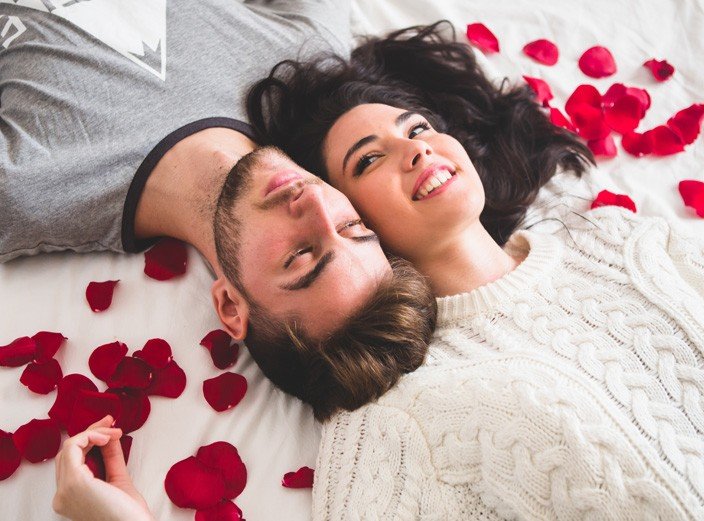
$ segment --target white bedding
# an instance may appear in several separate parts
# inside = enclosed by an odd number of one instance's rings
[[[314,467],[319,432],[308,407],[276,390],[264,379],[244,349],[232,371],[245,375],[250,386],[243,401],[230,411],[216,413],[205,403],[201,389],[203,380],[220,374],[198,341],[210,330],[219,327],[209,299],[210,274],[194,250],[190,250],[188,274],[171,282],[156,282],[143,275],[143,255],[83,254],[60,253],[18,260],[0,266],[0,345],[41,330],[60,331],[70,339],[57,356],[65,375],[74,372],[89,374],[87,358],[96,346],[119,339],[136,351],[151,337],[164,337],[172,346],[175,359],[186,372],[189,384],[178,400],[154,397],[149,421],[134,433],[129,469],[158,519],[193,520],[194,511],[177,509],[166,496],[162,483],[170,465],[195,453],[199,446],[224,439],[237,447],[248,471],[247,487],[236,501],[249,521],[310,519],[310,490],[287,490],[280,485],[283,474],[305,465]],[[454,23],[461,39],[467,23],[484,22],[499,37],[502,51],[481,61],[492,75],[520,81],[521,74],[545,78],[551,86],[559,108],[579,83],[591,83],[602,91],[616,81],[647,88],[653,103],[639,129],[650,129],[694,102],[704,102],[704,70],[700,64],[704,48],[704,9],[699,1],[686,0],[659,1],[656,12],[650,0],[541,1],[539,9],[532,0],[387,1],[357,0],[353,4],[354,26],[358,32],[381,33],[395,28],[447,18]],[[704,221],[683,205],[676,184],[683,179],[704,180],[704,137],[699,137],[684,153],[664,158],[633,159],[620,146],[617,158],[600,162],[589,182],[569,186],[567,191],[609,189],[632,196],[642,214],[663,216],[679,223],[701,236],[704,232]],[[24,463],[12,477],[0,483],[0,519],[45,520],[58,518],[49,508],[54,491],[53,461],[37,464]],[[44,418],[56,395],[34,395],[18,382],[22,369],[0,368],[0,429],[11,431],[33,418]],[[581,74],[576,61],[584,49],[599,44],[610,48],[620,69],[611,77],[595,81]],[[86,304],[84,292],[89,281],[120,279],[111,309],[95,315]],[[555,67],[539,66],[521,53],[522,45],[539,37],[556,41],[562,54]],[[677,70],[671,79],[658,85],[641,63],[650,58],[667,59]]]

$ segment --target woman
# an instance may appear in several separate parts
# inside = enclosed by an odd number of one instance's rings
[[[299,163],[322,176],[348,196],[389,252],[409,260],[428,277],[438,300],[438,327],[425,364],[376,401],[352,412],[339,413],[324,425],[313,496],[315,519],[470,519],[518,518],[523,519],[704,519],[704,315],[704,247],[658,219],[642,219],[620,208],[603,208],[563,221],[570,238],[516,229],[538,191],[560,167],[581,174],[592,155],[574,135],[552,126],[525,88],[495,88],[482,74],[467,47],[443,38],[437,25],[396,32],[386,39],[369,41],[353,52],[351,62],[282,63],[249,95],[249,112],[261,134],[287,151]]]

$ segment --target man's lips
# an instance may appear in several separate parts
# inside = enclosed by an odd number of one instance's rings
[[[278,173],[272,177],[265,189],[264,196],[265,197],[277,189],[283,186],[295,181],[302,180],[303,176],[299,173],[293,170],[285,170]]]
[[[433,176],[438,172],[444,170],[448,172],[452,175],[454,175],[454,171],[451,167],[444,165],[437,164],[433,164],[426,168],[417,179],[413,188],[412,198],[416,198],[417,195],[420,188],[427,182],[429,178]]]

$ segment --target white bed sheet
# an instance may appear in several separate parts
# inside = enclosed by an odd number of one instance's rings
[[[179,509],[172,505],[162,488],[165,474],[173,463],[194,453],[199,446],[224,439],[237,447],[248,469],[248,485],[236,501],[249,521],[310,519],[310,491],[282,489],[280,482],[284,472],[315,464],[319,431],[308,407],[276,390],[265,380],[244,349],[232,371],[245,375],[250,386],[243,401],[231,411],[216,413],[205,403],[201,389],[202,381],[219,374],[199,340],[219,325],[209,298],[210,275],[201,259],[190,249],[189,270],[183,278],[168,282],[156,282],[143,275],[143,255],[85,254],[57,253],[0,264],[0,345],[41,330],[58,331],[70,338],[57,357],[65,373],[88,373],[87,358],[96,346],[119,339],[135,351],[149,338],[162,337],[171,343],[175,359],[187,373],[188,385],[178,400],[154,397],[148,422],[135,433],[129,469],[158,519],[193,520],[194,511]],[[591,83],[603,91],[615,81],[647,88],[654,103],[640,127],[646,129],[664,122],[677,111],[704,99],[704,69],[697,64],[704,51],[704,9],[700,1],[678,0],[658,3],[657,10],[650,0],[541,1],[539,7],[531,0],[386,1],[358,0],[353,2],[354,26],[359,33],[375,33],[445,18],[453,22],[461,39],[467,23],[483,22],[493,30],[501,42],[502,53],[480,58],[491,75],[519,81],[522,74],[545,78],[552,87],[559,108],[579,83]],[[664,158],[633,159],[620,148],[617,158],[601,162],[585,184],[558,180],[547,200],[556,201],[560,191],[594,193],[603,187],[632,196],[642,214],[663,216],[684,226],[700,236],[704,235],[704,222],[682,204],[676,185],[682,179],[704,180],[704,138],[700,138],[682,154]],[[57,520],[50,507],[54,490],[53,461],[33,465],[24,461],[14,476],[0,483],[0,519]],[[22,369],[0,368],[0,429],[11,431],[33,418],[44,418],[56,395],[33,395],[18,382]],[[578,56],[596,43],[610,48],[620,68],[616,75],[599,81],[585,77],[577,67]],[[111,309],[99,315],[90,312],[83,293],[89,281],[121,279]],[[556,41],[562,53],[555,67],[540,66],[521,54],[522,45],[539,37]],[[669,60],[676,68],[675,76],[659,85],[640,64],[651,57]]]

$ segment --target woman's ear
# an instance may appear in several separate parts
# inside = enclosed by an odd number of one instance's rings
[[[243,296],[224,276],[220,276],[214,282],[211,288],[214,306],[224,328],[233,339],[240,342],[246,338],[249,314],[249,306]]]

